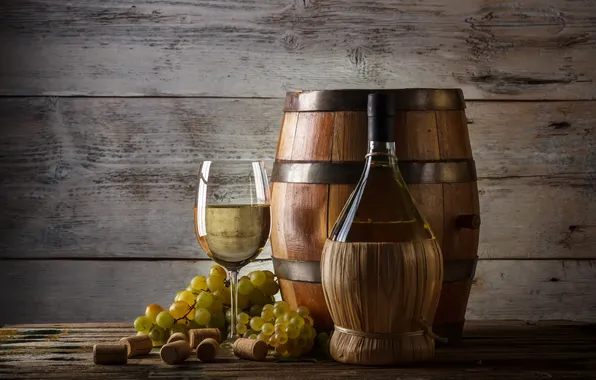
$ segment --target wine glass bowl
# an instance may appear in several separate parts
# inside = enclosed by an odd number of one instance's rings
[[[211,259],[228,270],[231,284],[231,320],[228,340],[232,341],[237,338],[236,328],[238,281],[238,271],[257,257],[262,251],[269,238],[270,232],[270,199],[268,179],[263,161],[203,161],[200,165],[196,192],[194,213],[196,237],[202,248]]]

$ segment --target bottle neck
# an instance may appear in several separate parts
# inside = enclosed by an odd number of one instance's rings
[[[374,165],[388,165],[397,163],[397,159],[395,151],[395,142],[373,141],[369,141],[369,145],[368,152],[366,156],[366,162],[367,166]]]

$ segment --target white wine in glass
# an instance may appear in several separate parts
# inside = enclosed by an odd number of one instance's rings
[[[196,234],[198,242],[211,259],[228,270],[231,283],[231,319],[228,341],[232,341],[239,337],[236,332],[238,281],[238,271],[257,257],[263,249],[269,238],[270,232],[270,198],[268,181],[263,161],[203,161],[200,165],[194,212]]]

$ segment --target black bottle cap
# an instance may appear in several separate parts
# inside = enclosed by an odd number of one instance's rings
[[[394,131],[394,127],[395,103],[393,94],[389,93],[369,93],[368,98],[367,112],[368,118],[368,137],[369,141],[389,142],[395,142]]]

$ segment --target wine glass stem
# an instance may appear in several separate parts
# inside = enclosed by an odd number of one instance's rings
[[[229,334],[229,339],[232,340],[236,339],[238,337],[237,332],[236,326],[237,322],[236,321],[238,313],[238,272],[235,270],[230,270],[229,274],[231,282],[231,320]]]

